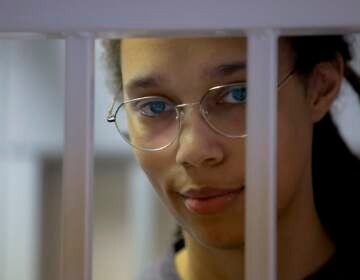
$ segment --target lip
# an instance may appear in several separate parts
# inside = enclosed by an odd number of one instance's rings
[[[245,187],[243,186],[239,188],[223,189],[206,187],[198,190],[193,189],[181,194],[184,200],[185,205],[188,210],[196,214],[201,214],[201,215],[218,213],[222,211],[226,208],[231,205],[234,200],[242,193]]]
[[[199,189],[193,189],[181,194],[186,198],[200,199],[204,199],[218,196],[222,196],[228,194],[239,191],[245,187],[243,186],[239,188],[226,189],[222,189],[216,188],[206,187]]]

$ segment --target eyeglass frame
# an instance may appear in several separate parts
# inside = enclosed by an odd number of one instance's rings
[[[236,136],[227,134],[218,129],[208,120],[206,116],[208,113],[202,105],[203,100],[213,91],[219,89],[239,85],[246,85],[248,82],[238,82],[236,83],[232,83],[220,85],[209,88],[205,94],[201,97],[200,101],[191,103],[184,103],[175,105],[176,116],[176,120],[179,120],[178,132],[174,139],[167,144],[159,148],[144,148],[138,147],[132,144],[126,140],[124,136],[120,133],[119,129],[116,123],[116,116],[120,108],[124,105],[128,103],[136,101],[149,99],[154,98],[159,96],[148,96],[136,98],[124,101],[120,103],[114,113],[113,112],[117,97],[114,97],[112,104],[108,112],[106,119],[108,123],[114,123],[119,133],[126,143],[135,148],[142,151],[146,151],[150,152],[155,151],[160,151],[168,147],[175,142],[178,138],[181,131],[181,120],[185,113],[184,111],[185,107],[192,107],[200,104],[200,111],[203,118],[208,125],[216,132],[223,136],[230,138],[246,138],[247,134]],[[296,67],[295,67],[278,83],[277,90],[280,90],[293,75],[296,71]]]

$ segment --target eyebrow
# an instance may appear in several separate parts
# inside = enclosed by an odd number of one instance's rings
[[[218,65],[214,67],[210,67],[202,74],[207,78],[212,78],[219,79],[227,77],[242,71],[246,71],[246,62],[234,62],[232,63],[227,63]],[[165,78],[159,74],[152,75],[140,77],[131,78],[130,81],[125,84],[125,90],[130,91],[141,89],[158,88],[162,83],[167,82]]]
[[[231,63],[227,63],[218,65],[206,71],[205,75],[211,78],[224,78],[228,76],[230,76],[238,72],[246,71],[246,62],[235,62]]]
[[[140,77],[135,77],[137,78],[130,79],[130,81],[125,84],[125,89],[129,91],[140,89],[155,88],[160,86],[160,84],[164,82],[164,77],[163,79],[160,75],[156,74],[156,75]]]

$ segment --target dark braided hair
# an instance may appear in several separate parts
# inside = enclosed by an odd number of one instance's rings
[[[315,206],[321,222],[330,237],[334,242],[338,251],[344,251],[349,252],[355,248],[359,242],[360,235],[358,230],[360,223],[357,190],[360,186],[360,159],[353,154],[347,146],[340,135],[338,129],[334,124],[330,111],[318,122],[314,126],[312,160],[312,175]],[[300,74],[309,75],[316,64],[325,61],[333,61],[339,53],[343,57],[345,64],[344,76],[358,96],[360,98],[360,78],[348,64],[352,57],[351,51],[348,43],[343,36],[337,35],[331,36],[305,36],[291,38],[290,42],[296,53],[296,68]],[[355,128],[360,129],[360,123],[353,123]]]

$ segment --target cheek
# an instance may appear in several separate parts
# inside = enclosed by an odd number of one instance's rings
[[[168,205],[169,204],[167,196],[168,196],[165,188],[166,184],[166,180],[172,172],[174,157],[171,153],[168,153],[164,151],[160,152],[148,152],[134,151],[135,157],[141,167],[146,174],[154,189],[160,197],[163,202]]]
[[[158,152],[150,153],[136,151],[135,156],[139,164],[143,170],[146,174],[152,186],[156,192],[162,203],[180,224],[185,224],[180,210],[181,208],[178,195],[175,192],[168,190],[166,186],[176,178],[178,180],[185,180],[184,175],[176,168],[175,159],[175,155],[170,151],[169,153],[164,151],[157,153]]]
[[[154,188],[159,193],[161,189],[161,184],[162,172],[164,172],[163,164],[164,160],[165,159],[160,160],[158,156],[154,153],[150,152],[144,152],[134,150],[135,157],[136,159],[143,170],[146,174]]]
[[[307,117],[302,112],[295,110],[291,113],[286,113],[286,118],[280,115],[278,131],[278,149],[277,153],[278,159],[278,168],[277,172],[278,184],[278,205],[279,213],[288,207],[296,198],[304,183],[308,174],[306,171],[310,166],[311,160],[311,149],[312,127],[307,120]]]

